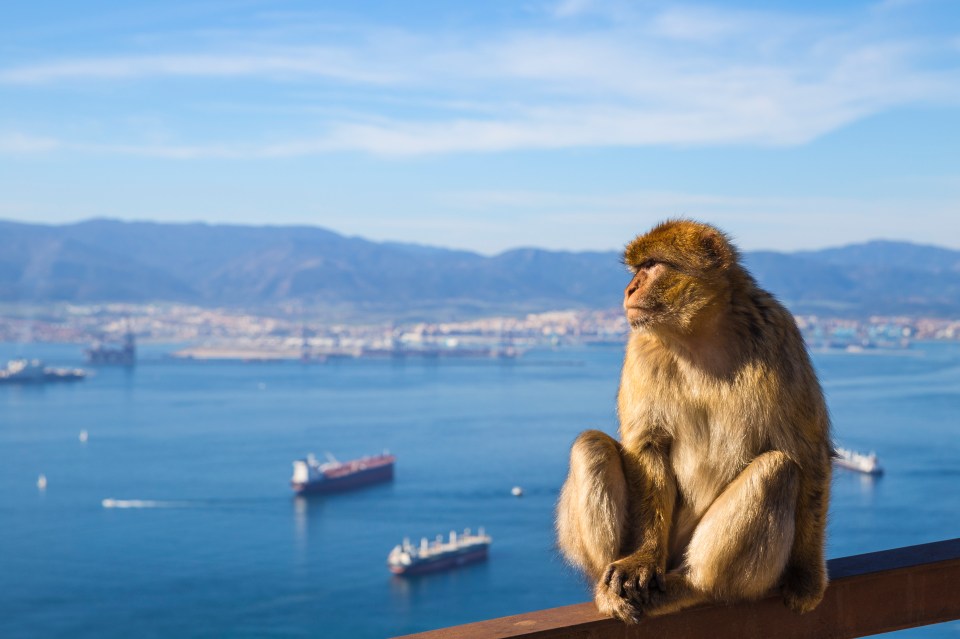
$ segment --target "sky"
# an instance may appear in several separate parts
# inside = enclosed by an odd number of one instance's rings
[[[889,238],[960,249],[960,4],[954,0],[667,2],[585,0],[449,2],[221,1],[41,1],[7,3],[0,26],[0,219],[59,224],[94,218],[244,224],[314,225],[361,237],[468,249],[488,254],[525,245],[568,250],[615,250],[662,218],[689,217],[719,225],[745,249],[800,250]]]

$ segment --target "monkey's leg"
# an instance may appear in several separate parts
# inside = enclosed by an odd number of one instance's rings
[[[648,603],[650,590],[663,588],[668,557],[670,528],[677,495],[676,484],[666,460],[668,447],[664,438],[651,431],[645,439],[632,442],[630,449],[624,449],[622,457],[628,497],[627,522],[619,558],[608,565],[595,587],[595,603],[600,611],[629,622],[638,622],[640,614],[637,602]]]
[[[603,432],[591,430],[579,434],[572,447],[569,472],[558,501],[556,521],[559,547],[567,559],[582,570],[595,581],[620,553],[627,521],[627,497],[628,491],[623,469],[620,444]]]
[[[793,546],[799,482],[797,466],[779,451],[770,451],[755,458],[711,505],[697,526],[687,549],[683,566],[667,575],[664,592],[651,589],[649,602],[642,606],[643,612],[653,616],[667,613],[708,600],[737,600],[758,598],[766,594],[780,582]]]

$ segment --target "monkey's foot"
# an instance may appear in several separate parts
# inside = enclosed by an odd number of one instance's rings
[[[797,613],[804,613],[813,610],[819,603],[823,597],[827,584],[827,579],[823,570],[819,569],[808,570],[795,567],[788,567],[785,573],[781,591],[786,605]]]
[[[655,563],[646,558],[630,556],[610,564],[596,587],[595,598],[598,609],[603,613],[620,619],[628,623],[637,623],[642,616],[642,607],[649,602],[652,591],[664,589],[664,576],[662,570],[656,567]]]

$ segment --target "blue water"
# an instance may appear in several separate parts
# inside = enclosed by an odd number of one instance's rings
[[[587,587],[561,563],[553,549],[552,508],[565,473],[569,443],[587,426],[615,432],[614,402],[621,352],[618,348],[532,352],[517,362],[457,361],[425,362],[352,361],[321,365],[176,362],[163,357],[166,348],[147,346],[136,371],[104,368],[86,382],[31,388],[0,386],[0,637],[383,637],[583,601],[589,597]],[[888,473],[878,480],[838,471],[834,478],[828,555],[840,556],[960,536],[960,344],[922,344],[905,354],[815,354],[826,392],[840,444],[879,453]],[[288,487],[292,459],[311,451],[349,458],[386,449],[398,455],[396,481],[357,492],[309,499],[293,498]],[[495,538],[489,561],[456,571],[408,579],[390,576],[384,563],[388,551],[405,536],[415,539],[481,525]],[[24,353],[61,365],[81,364],[78,346],[0,344],[0,361]],[[914,637],[959,637],[960,623],[903,632]],[[143,508],[104,509],[104,498],[150,500]],[[35,486],[40,472],[49,478],[45,492]],[[509,494],[515,484],[525,489],[522,499]],[[90,432],[87,444],[77,440],[81,429]]]

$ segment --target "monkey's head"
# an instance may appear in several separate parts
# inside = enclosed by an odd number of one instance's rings
[[[685,334],[691,333],[704,320],[723,307],[730,300],[731,276],[738,266],[739,254],[725,234],[712,226],[688,220],[669,220],[658,225],[645,234],[638,236],[626,246],[623,261],[634,275],[624,294],[624,308],[627,318],[634,328]]]

